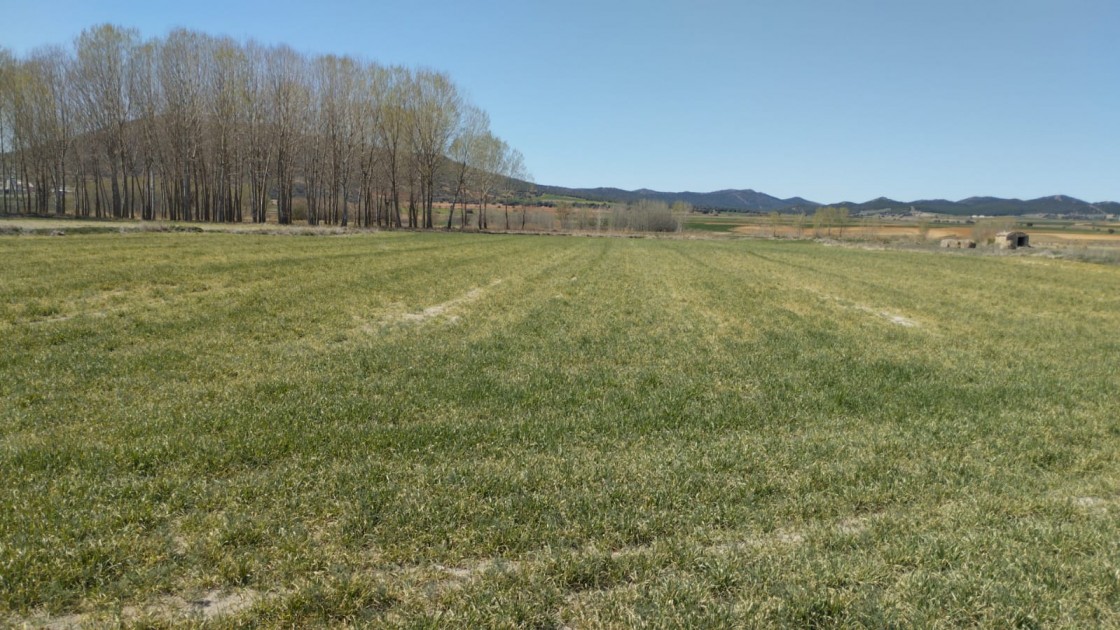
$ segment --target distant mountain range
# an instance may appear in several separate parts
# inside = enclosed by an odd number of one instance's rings
[[[833,205],[848,207],[853,213],[888,208],[906,211],[912,208],[917,211],[966,216],[975,215],[995,216],[1041,214],[1090,216],[1120,213],[1120,203],[1108,201],[1092,203],[1064,195],[1055,195],[1030,200],[1010,199],[994,197],[971,197],[957,201],[938,199],[903,202],[882,197],[862,203],[841,202]]]
[[[991,197],[972,197],[956,201],[937,199],[910,201],[899,201],[883,197],[860,203],[846,201],[824,204],[797,197],[783,199],[750,189],[737,190],[729,189],[705,193],[689,192],[664,192],[645,189],[630,191],[614,188],[573,188],[537,185],[537,192],[572,197],[599,202],[631,202],[643,199],[661,200],[669,203],[684,201],[699,209],[747,212],[770,212],[775,211],[793,213],[814,210],[822,205],[847,207],[853,213],[875,211],[905,213],[916,211],[968,216],[975,215],[995,216],[1036,214],[1083,215],[1120,214],[1120,203],[1109,201],[1091,203],[1064,195],[1058,195],[1026,200]]]
[[[644,199],[660,200],[669,203],[684,201],[697,208],[719,210],[766,212],[777,210],[793,211],[818,207],[820,204],[798,197],[783,199],[750,189],[740,190],[729,189],[706,193],[690,192],[663,192],[646,189],[630,191],[617,188],[570,188],[555,186],[538,186],[537,190],[541,193],[573,197],[600,202],[632,202]]]

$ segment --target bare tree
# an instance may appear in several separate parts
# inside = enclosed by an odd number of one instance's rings
[[[838,237],[842,239],[844,229],[849,220],[850,212],[847,207],[841,207],[834,210],[834,219],[838,227]]]
[[[241,220],[241,191],[243,144],[241,133],[247,112],[244,106],[248,69],[246,56],[240,46],[229,38],[205,42],[203,61],[207,70],[204,75],[203,95],[208,159],[204,162],[209,164],[209,182],[205,184],[208,193],[207,212],[212,220],[225,222]]]
[[[3,213],[8,214],[10,210],[9,205],[9,198],[12,193],[12,177],[9,165],[8,152],[11,146],[11,130],[12,126],[10,100],[15,95],[14,74],[15,60],[8,49],[0,48],[0,194],[3,198]]]
[[[307,84],[304,59],[287,46],[271,49],[268,60],[268,81],[272,99],[271,120],[272,139],[275,151],[276,174],[278,193],[278,223],[290,224],[292,220],[296,160],[304,130],[310,99],[309,89]]]
[[[36,150],[41,142],[37,137],[39,117],[38,112],[43,101],[41,84],[27,62],[20,62],[11,66],[7,73],[8,92],[5,99],[10,122],[11,144],[16,156],[14,167],[18,170],[19,176],[12,185],[13,191],[17,196],[16,201],[17,210],[30,214],[32,210],[32,191],[36,186],[31,182],[42,152]]]
[[[129,57],[139,37],[137,31],[105,24],[85,31],[78,37],[75,82],[83,112],[88,118],[90,130],[99,136],[110,171],[111,191],[111,210],[114,217],[124,216],[124,204],[120,179],[124,170],[125,128],[132,114],[128,97],[127,70]]]
[[[530,177],[524,163],[524,158],[521,152],[506,145],[506,154],[502,162],[502,174],[505,179],[506,189],[506,193],[512,193],[519,184]],[[506,230],[510,230],[509,219],[509,203],[504,203]],[[525,218],[523,212],[522,219],[522,228],[524,228]]]
[[[243,91],[244,105],[243,125],[241,141],[245,155],[244,169],[247,176],[250,196],[251,220],[255,223],[264,223],[267,219],[269,195],[270,170],[274,154],[274,148],[269,131],[272,102],[266,85],[267,51],[256,42],[250,42],[243,49],[245,68]]]
[[[689,214],[693,213],[693,207],[690,203],[683,201],[676,201],[671,205],[670,210],[673,217],[676,223],[676,231],[680,232],[683,231],[685,223]]]
[[[156,219],[156,177],[165,184],[173,179],[167,169],[166,145],[161,142],[161,108],[163,100],[162,87],[157,74],[159,48],[156,42],[146,42],[134,48],[130,66],[130,101],[138,118],[134,137],[141,156],[140,163],[143,171],[142,188],[141,218],[147,220]],[[83,183],[86,177],[82,173],[80,179]]]
[[[488,229],[487,207],[492,200],[498,186],[505,177],[506,166],[505,162],[508,157],[508,146],[504,141],[489,132],[479,139],[475,146],[471,172],[478,208],[477,227],[481,230]]]
[[[359,154],[357,157],[360,183],[358,199],[364,225],[381,225],[383,217],[383,197],[378,175],[382,172],[381,163],[382,148],[379,142],[381,124],[382,102],[387,87],[388,75],[385,69],[375,64],[369,64],[361,69],[358,90],[358,100],[355,106],[355,131]]]
[[[480,228],[487,225],[486,207],[513,183],[525,178],[522,157],[490,132],[486,113],[466,102],[446,73],[381,66],[332,55],[309,58],[285,46],[266,47],[179,28],[161,38],[143,42],[136,31],[105,24],[84,31],[69,48],[46,48],[20,59],[0,49],[0,170],[7,190],[19,186],[16,195],[4,194],[4,213],[14,204],[29,212],[69,212],[79,216],[162,218],[174,220],[241,221],[246,205],[254,222],[268,221],[275,193],[278,223],[292,223],[306,202],[308,222],[402,227],[401,206],[407,202],[409,227],[434,228],[434,204],[439,197],[451,199],[448,229],[468,199],[480,202]]]
[[[40,212],[46,213],[49,195],[54,197],[55,214],[65,214],[68,165],[74,140],[73,105],[69,88],[70,58],[64,49],[56,47],[35,50],[27,64],[30,81],[34,84],[35,104],[35,148],[39,158],[40,170],[38,203]]]
[[[437,172],[444,159],[458,125],[463,105],[458,90],[447,75],[432,71],[420,71],[415,76],[413,83],[413,145],[419,167],[419,181],[423,210],[423,228],[433,228],[433,209]]]
[[[181,29],[172,32],[160,48],[158,73],[162,89],[163,102],[161,108],[162,127],[169,161],[167,186],[172,220],[208,220],[209,216],[203,213],[204,201],[202,188],[205,171],[202,152],[204,121],[204,97],[205,69],[200,49],[205,43],[197,34]]]
[[[324,163],[327,168],[327,197],[329,201],[329,221],[345,227],[349,224],[349,201],[354,159],[358,149],[357,92],[361,81],[357,64],[352,58],[329,55],[317,59],[318,82],[319,120],[318,131],[321,135],[326,157]]]
[[[62,63],[50,49],[39,49],[28,59],[13,65],[6,72],[11,91],[5,98],[10,116],[12,146],[18,153],[18,165],[21,178],[16,188],[23,198],[23,211],[27,213],[48,214],[52,193],[56,200],[56,213],[65,209],[58,205],[59,191],[65,188],[65,164],[70,142],[69,109],[62,92],[66,88],[56,83],[57,75],[66,73]]]
[[[402,227],[400,211],[401,189],[406,175],[409,133],[410,129],[408,92],[412,74],[406,69],[401,67],[394,67],[389,69],[385,94],[382,99],[378,126],[379,140],[384,152],[383,167],[387,183],[392,222],[395,227]]]
[[[489,117],[485,112],[474,106],[466,106],[463,110],[458,130],[449,148],[449,157],[453,165],[453,194],[446,229],[451,230],[456,205],[463,203],[462,226],[466,225],[465,201],[468,190],[468,178],[474,165],[474,160],[479,154],[478,144],[489,135]]]

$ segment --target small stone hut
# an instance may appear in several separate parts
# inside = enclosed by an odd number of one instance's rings
[[[940,247],[945,248],[976,248],[976,243],[973,239],[955,238],[945,238],[940,241]]]
[[[1029,247],[1029,237],[1027,233],[1019,231],[1004,231],[996,234],[995,238],[995,242],[999,249],[1016,249],[1022,247]]]

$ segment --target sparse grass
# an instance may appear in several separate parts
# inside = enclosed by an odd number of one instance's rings
[[[128,233],[0,238],[0,625],[67,615],[87,623],[295,626],[781,626],[1120,626],[1120,401],[1120,268],[1041,258],[949,256],[757,240],[592,239],[400,233],[294,238],[247,234]],[[242,604],[210,618],[189,603],[212,591],[240,596]]]
[[[1066,247],[1054,248],[1058,255],[1066,259],[1105,264],[1120,264],[1120,247],[1112,246],[1068,246]]]

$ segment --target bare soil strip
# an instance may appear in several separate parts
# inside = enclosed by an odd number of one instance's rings
[[[460,296],[451,300],[425,308],[424,310],[418,313],[406,313],[400,316],[399,321],[407,323],[422,323],[432,319],[443,315],[448,311],[462,305],[475,301],[484,294],[485,290],[500,284],[501,280],[499,279],[482,288],[475,288]]]

